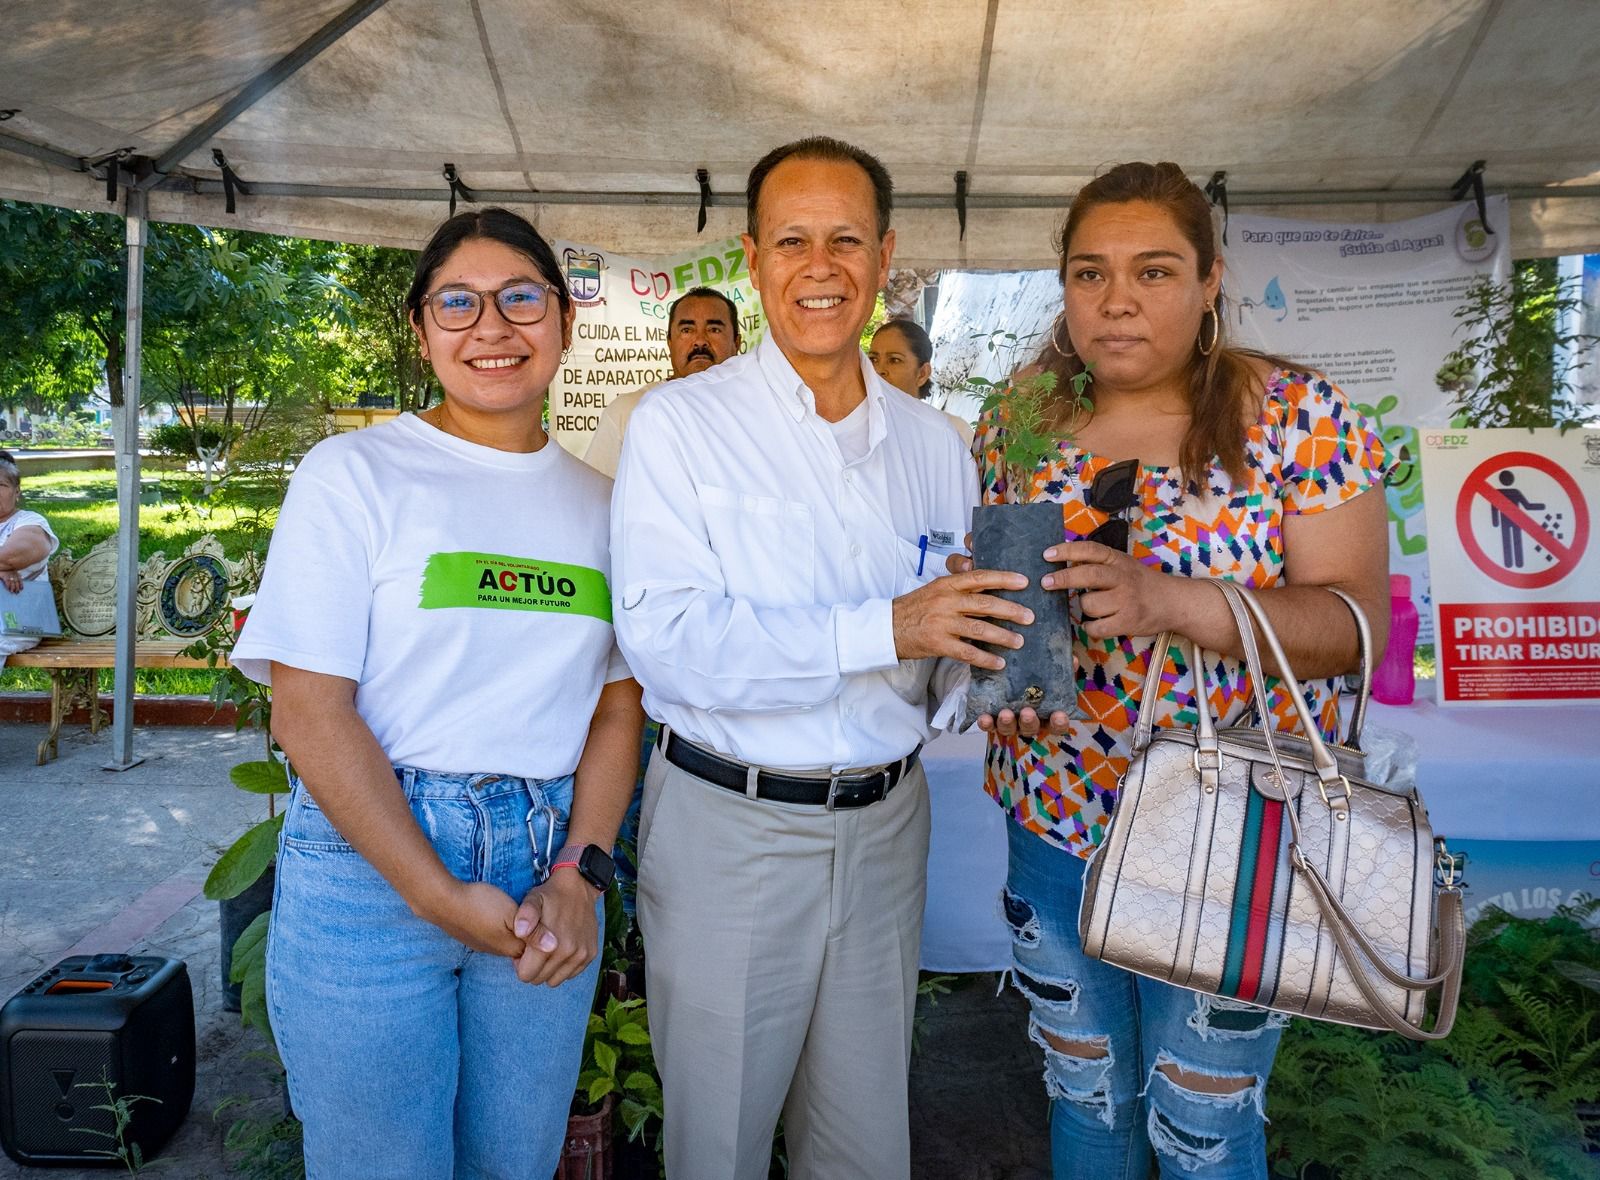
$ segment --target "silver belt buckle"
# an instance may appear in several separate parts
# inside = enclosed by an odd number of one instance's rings
[[[836,799],[841,778],[846,776],[834,773],[830,778],[825,807],[830,812],[836,810]],[[897,763],[891,763],[880,768],[876,773],[883,780],[878,801],[886,798],[891,786],[891,774]],[[869,777],[864,775],[851,777]]]

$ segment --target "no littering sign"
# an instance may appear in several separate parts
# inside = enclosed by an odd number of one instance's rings
[[[1600,444],[1592,430],[1455,430],[1422,431],[1421,447],[1434,605],[1439,701],[1446,704],[1600,700],[1600,558],[1591,547],[1591,524],[1600,508]]]
[[[1475,566],[1496,581],[1518,589],[1537,589],[1555,584],[1571,575],[1581,562],[1589,537],[1589,509],[1574,477],[1549,458],[1525,450],[1495,455],[1479,464],[1465,479],[1457,498],[1456,523],[1464,550]]]

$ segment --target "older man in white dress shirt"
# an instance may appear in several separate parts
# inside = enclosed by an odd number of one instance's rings
[[[909,1175],[907,1079],[928,840],[928,799],[916,751],[959,697],[960,662],[1000,666],[975,640],[1013,648],[1021,640],[989,619],[1029,622],[1026,610],[982,591],[1025,585],[1020,575],[984,572],[942,576],[946,554],[960,546],[976,496],[976,471],[940,412],[901,395],[878,378],[859,350],[859,336],[887,274],[893,246],[890,178],[874,157],[835,140],[809,139],[773,151],[751,171],[745,252],[771,328],[754,351],[659,389],[640,406],[624,447],[613,503],[613,585],[617,638],[664,732],[645,778],[638,913],[645,940],[653,1042],[665,1085],[665,1145],[669,1180],[765,1180],[775,1122],[782,1114],[794,1180],[892,1180]]]

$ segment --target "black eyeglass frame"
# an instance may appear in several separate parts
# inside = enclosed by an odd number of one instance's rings
[[[1139,492],[1142,482],[1142,465],[1138,459],[1127,459],[1110,464],[1094,475],[1086,499],[1088,506],[1097,511],[1118,514],[1096,527],[1085,539],[1124,552],[1128,552],[1130,536],[1130,521],[1124,514],[1139,503]]]
[[[462,287],[447,287],[424,296],[420,302],[428,306],[434,323],[440,330],[453,332],[470,330],[481,320],[488,296],[493,296],[498,312],[508,323],[520,326],[532,326],[544,321],[553,302],[559,302],[558,288],[552,284],[535,280],[518,280],[498,288],[485,290]],[[509,315],[499,297],[509,289],[535,287],[546,292],[539,314],[533,319],[521,320]],[[441,323],[435,301],[443,295],[470,294],[476,299],[476,312],[471,320],[464,324],[451,326]]]

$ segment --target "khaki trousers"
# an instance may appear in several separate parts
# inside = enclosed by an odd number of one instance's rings
[[[658,748],[647,769],[639,832],[638,920],[645,940],[650,1029],[664,1087],[666,1164],[668,1180],[766,1180],[776,1120],[783,1117],[792,1180],[904,1180],[909,1177],[908,1070],[926,877],[930,811],[924,773],[916,763],[886,799],[865,808],[835,811],[752,800],[668,764]]]

